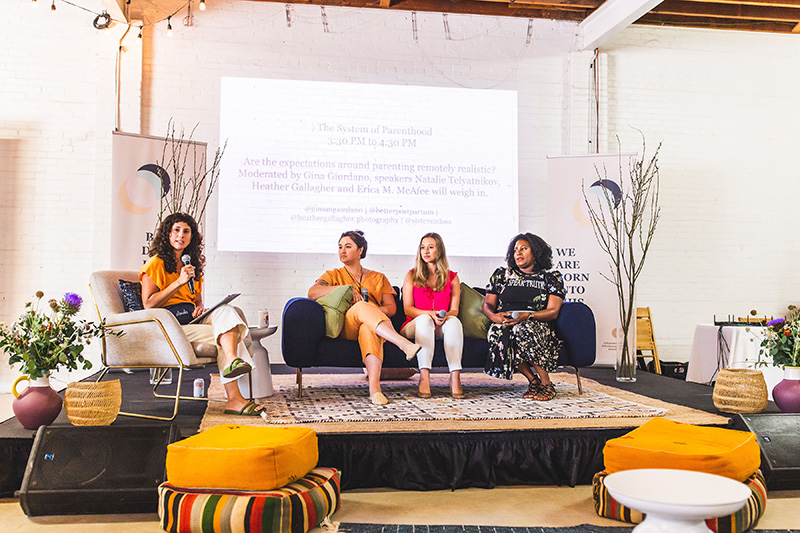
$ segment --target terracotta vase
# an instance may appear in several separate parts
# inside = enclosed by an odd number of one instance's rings
[[[772,391],[772,395],[775,402],[780,410],[785,413],[800,413],[800,367],[785,367],[784,372],[784,379],[775,386]]]
[[[17,419],[24,428],[34,430],[43,425],[51,425],[60,413],[62,408],[62,399],[58,393],[51,388],[48,375],[31,381],[28,376],[22,376],[13,383],[12,390],[15,397],[12,403],[12,409]],[[17,393],[17,385],[24,380],[29,380],[29,386],[21,393]]]

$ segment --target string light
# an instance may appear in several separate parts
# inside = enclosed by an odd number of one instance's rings
[[[167,19],[167,36],[172,37],[172,30],[171,21],[171,17],[170,15]]]
[[[55,12],[56,10],[55,0],[52,0],[51,9],[52,12]]]
[[[138,39],[141,40],[143,36],[143,27],[141,24],[139,27]]]
[[[205,0],[200,0],[199,5],[199,9],[200,11],[204,11],[206,8]]]

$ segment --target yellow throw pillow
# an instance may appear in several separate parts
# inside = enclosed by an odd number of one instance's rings
[[[321,297],[316,300],[323,308],[325,312],[326,337],[337,338],[340,334],[344,325],[345,314],[352,304],[352,285],[335,286],[332,291]]]
[[[484,300],[484,296],[463,282],[460,284],[461,292],[458,317],[462,324],[465,337],[486,339],[488,331],[491,321],[483,314],[482,307]]]
[[[232,425],[220,425],[168,445],[166,461],[167,476],[168,482],[176,487],[239,490],[272,490],[286,485],[304,476],[318,464],[318,445],[315,430],[302,427],[256,427]]]
[[[605,468],[608,474],[630,469],[658,468],[690,470],[724,476],[741,482],[747,479],[760,467],[760,450],[754,433],[715,427],[706,427],[680,423],[656,417],[621,437],[607,441],[603,451]]]

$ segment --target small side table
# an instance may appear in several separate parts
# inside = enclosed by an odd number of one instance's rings
[[[744,484],[722,476],[698,472],[672,469],[637,469],[613,473],[604,478],[604,483],[611,496],[621,504],[646,514],[646,519],[634,528],[634,533],[707,533],[711,531],[705,524],[706,519],[730,515],[743,507],[752,491]]]
[[[265,327],[250,326],[249,331],[252,341],[254,367],[252,371],[252,381],[253,387],[252,398],[262,398],[271,396],[274,392],[267,349],[261,343],[262,339],[275,333],[278,327],[277,325],[270,325]],[[251,397],[248,380],[242,378],[239,382],[242,395],[246,397]]]

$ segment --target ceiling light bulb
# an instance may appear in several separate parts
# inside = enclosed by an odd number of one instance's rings
[[[202,11],[203,11],[206,9],[205,0],[200,0],[199,6],[199,10]]]
[[[52,0],[51,9],[51,11],[55,12],[56,11],[55,0]]]
[[[172,30],[171,21],[171,17],[168,17],[167,22],[168,20],[167,29],[167,34],[170,38],[172,35]]]

